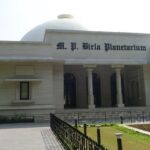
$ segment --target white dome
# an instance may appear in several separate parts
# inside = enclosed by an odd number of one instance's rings
[[[50,29],[63,30],[86,30],[86,28],[84,27],[76,21],[74,20],[72,15],[66,14],[61,14],[63,15],[59,15],[57,20],[50,21],[37,26],[38,27],[33,28],[32,30],[25,34],[21,40],[22,41],[43,41],[44,36],[45,32],[46,29]]]

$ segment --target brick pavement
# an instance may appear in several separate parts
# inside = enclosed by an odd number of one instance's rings
[[[51,130],[48,124],[34,123],[21,123],[17,124],[1,124],[0,127],[0,150],[13,150],[11,149],[18,150],[64,150],[64,149]]]

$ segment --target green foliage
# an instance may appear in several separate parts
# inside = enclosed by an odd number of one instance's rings
[[[100,127],[107,127],[114,126],[114,124],[110,123],[106,123],[104,124],[100,124]]]
[[[107,127],[114,126],[114,124],[110,123],[105,123],[103,124],[87,124],[88,127]],[[83,127],[83,125],[78,125],[78,127]]]
[[[123,133],[125,133],[131,136],[134,136],[135,138],[145,140],[150,142],[150,136],[148,135],[146,135],[136,131],[123,127],[121,126],[115,125],[112,127],[122,132]]]
[[[6,116],[4,116],[0,115],[0,123],[9,123],[10,122],[10,118],[9,118]]]
[[[15,115],[10,117],[6,116],[4,116],[0,115],[0,121],[1,125],[3,123],[15,123],[28,122],[34,122],[34,118],[32,117],[28,117],[22,114],[17,114]]]
[[[120,127],[120,126],[115,124],[111,124],[107,123],[109,124],[98,124],[93,127],[88,126],[87,129],[87,135],[93,139],[93,140],[97,141],[97,127],[100,127],[101,135],[101,144],[108,148],[110,150],[116,150],[117,148],[117,141],[116,136],[115,134],[119,132],[123,133],[122,139],[123,149],[126,150],[149,150],[150,144],[150,136],[147,136],[131,130],[124,127]],[[81,130],[79,131],[83,132],[83,127],[79,127],[78,130]]]

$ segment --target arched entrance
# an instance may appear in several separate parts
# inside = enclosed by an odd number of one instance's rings
[[[129,105],[132,106],[138,106],[139,96],[140,98],[139,93],[139,83],[137,79],[132,80],[129,84],[129,95],[130,93],[129,97],[130,95],[130,100]]]
[[[116,75],[114,72],[111,76],[111,104],[114,108],[116,106],[117,102],[117,97],[116,84]]]
[[[100,79],[96,73],[94,73],[92,74],[93,78],[93,89],[94,101],[95,107],[100,107],[101,105],[101,87],[100,89],[101,85],[100,87],[101,82],[100,84]]]
[[[76,80],[73,74],[69,73],[65,73],[64,76],[64,91],[65,105],[64,107],[67,108],[75,108],[76,106]]]

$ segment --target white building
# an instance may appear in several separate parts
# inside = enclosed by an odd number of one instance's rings
[[[87,31],[86,28],[75,22],[71,15],[59,15],[57,20],[48,22],[38,26],[26,34],[21,41],[14,42],[10,41],[0,41],[0,115],[6,115],[15,114],[19,113],[35,115],[40,114],[45,114],[56,111],[54,110],[72,109],[76,108],[80,109],[84,108],[89,109],[93,109],[109,107],[150,107],[150,34],[123,33],[103,32]]]

